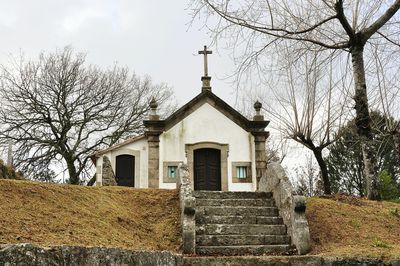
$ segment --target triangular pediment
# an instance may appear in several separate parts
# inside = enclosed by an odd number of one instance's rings
[[[236,110],[220,98],[208,90],[204,90],[198,95],[190,101],[184,105],[164,120],[154,121],[148,120],[144,121],[146,126],[152,124],[152,125],[164,130],[168,130],[194,112],[198,109],[204,104],[207,103],[227,117],[229,119],[245,130],[249,132],[258,131],[265,128],[268,125],[269,121],[255,121],[249,120]]]

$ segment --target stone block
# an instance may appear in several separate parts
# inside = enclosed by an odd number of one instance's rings
[[[112,168],[111,163],[108,157],[107,156],[103,156],[102,173],[102,185],[105,186],[116,186],[117,184],[116,178]]]

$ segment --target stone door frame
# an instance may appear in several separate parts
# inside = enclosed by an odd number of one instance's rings
[[[229,144],[224,144],[213,142],[200,142],[196,143],[190,144],[185,144],[185,152],[187,160],[187,163],[189,171],[189,176],[192,189],[194,190],[194,150],[205,148],[210,148],[220,150],[221,154],[220,158],[221,158],[220,166],[221,168],[221,191],[228,191],[228,164],[229,148]]]

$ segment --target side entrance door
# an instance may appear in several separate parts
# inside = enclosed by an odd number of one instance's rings
[[[135,163],[135,157],[131,155],[120,155],[116,157],[116,177],[117,183],[119,186],[123,186],[134,187],[134,183]]]
[[[217,191],[221,191],[221,151],[217,149],[207,148],[200,149],[194,150],[194,190],[202,190]]]

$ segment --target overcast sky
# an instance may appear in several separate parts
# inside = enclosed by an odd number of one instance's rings
[[[42,51],[54,51],[70,45],[78,52],[87,52],[87,62],[104,67],[111,66],[116,62],[122,66],[127,66],[138,75],[150,75],[155,83],[165,82],[173,88],[179,104],[182,105],[198,94],[201,90],[201,83],[200,79],[203,73],[203,57],[197,53],[206,45],[210,44],[211,40],[201,22],[197,20],[191,27],[187,26],[191,20],[190,12],[188,8],[189,0],[158,1],[146,0],[27,0],[0,0],[0,64],[7,64],[11,55],[17,56],[22,52],[26,57],[35,58]],[[229,57],[229,51],[220,50],[219,54],[212,46],[213,54],[209,56],[209,73],[212,77],[211,83],[213,92],[234,107],[236,98],[234,86],[225,78],[233,72],[234,66]],[[299,152],[294,151],[285,161],[291,164],[297,164]]]
[[[151,76],[155,82],[165,82],[173,87],[179,104],[183,104],[199,93],[201,86],[200,78],[203,70],[203,59],[196,53],[211,42],[206,30],[201,30],[201,22],[196,22],[192,27],[188,27],[191,18],[187,0],[171,1],[121,0],[38,0],[33,1],[21,0],[0,0],[0,34],[1,38],[0,47],[0,60],[2,64],[7,63],[10,54],[19,55],[20,51],[28,57],[35,57],[42,51],[50,51],[70,45],[77,51],[87,52],[87,62],[105,67],[110,66],[116,62],[123,66],[127,66],[138,74]],[[224,77],[230,74],[233,66],[227,55],[218,54],[214,50],[214,54],[209,57],[209,73],[212,77],[213,92],[233,105],[235,99],[231,85]]]

